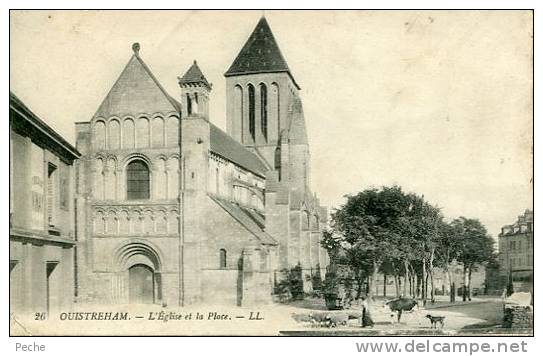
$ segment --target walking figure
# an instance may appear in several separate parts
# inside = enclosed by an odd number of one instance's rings
[[[367,299],[368,298],[362,297],[362,314],[361,321],[362,327],[373,327],[374,323],[370,315],[369,305]]]

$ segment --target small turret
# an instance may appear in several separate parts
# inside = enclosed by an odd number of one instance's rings
[[[198,116],[202,116],[209,120],[209,94],[212,88],[212,84],[208,82],[195,60],[192,65],[182,77],[178,77],[178,81],[181,89],[182,117]]]

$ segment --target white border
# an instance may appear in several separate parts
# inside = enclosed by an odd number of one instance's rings
[[[377,338],[347,337],[325,338],[262,338],[258,337],[246,338],[173,337],[139,338],[132,337],[126,338],[101,337],[83,338],[77,337],[63,338],[8,338],[8,273],[6,267],[2,275],[2,285],[6,286],[1,292],[0,330],[2,355],[15,355],[15,343],[22,341],[26,343],[36,342],[46,344],[46,354],[53,355],[150,355],[162,354],[173,355],[192,355],[196,354],[217,355],[297,355],[342,355],[356,353],[355,341],[398,341],[400,338]],[[543,7],[536,1],[480,1],[470,0],[448,1],[367,1],[361,2],[337,0],[333,2],[307,3],[281,0],[257,4],[253,1],[236,1],[227,3],[216,1],[205,1],[188,2],[155,0],[151,2],[137,1],[128,2],[96,0],[91,2],[55,1],[2,1],[2,26],[0,26],[2,46],[5,50],[9,49],[9,39],[8,8],[15,8],[173,8],[260,8],[298,8],[310,6],[310,8],[362,8],[437,9],[460,8],[469,9],[484,8],[501,9],[512,8],[535,9],[535,59],[540,62],[535,64],[535,98],[541,98],[541,65],[543,56],[541,52],[541,21],[537,21],[539,12]],[[2,132],[4,136],[0,143],[0,152],[5,166],[8,161],[8,101],[7,96],[9,89],[9,59],[6,50],[2,59],[2,67],[1,78],[5,95],[3,110],[4,115]],[[539,331],[534,339],[501,337],[485,338],[464,337],[448,338],[431,338],[433,342],[444,341],[466,342],[483,341],[495,342],[527,340],[529,354],[537,354],[542,345]],[[536,184],[534,205],[535,215],[535,250],[543,248],[540,239],[540,215],[538,211],[542,196],[541,190]],[[8,173],[0,177],[5,198],[0,210],[3,217],[1,225],[4,232],[8,229]],[[541,177],[541,161],[543,156],[540,143],[534,146],[535,161],[534,176]],[[535,118],[534,128],[536,133],[543,132],[542,121],[542,113],[539,105],[535,105]],[[543,330],[542,320],[539,316],[543,307],[535,307],[537,331]],[[543,294],[538,277],[535,283],[535,297]],[[536,258],[534,262],[536,271],[543,271],[543,264]],[[6,262],[8,258],[8,250],[6,245],[1,250]],[[405,337],[400,340],[406,341],[412,339]],[[4,243],[8,243],[6,233]],[[416,338],[423,341],[427,338]]]

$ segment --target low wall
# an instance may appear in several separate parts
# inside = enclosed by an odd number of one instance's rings
[[[533,307],[529,306],[510,305],[506,305],[504,309],[504,317],[503,326],[506,328],[533,328]]]

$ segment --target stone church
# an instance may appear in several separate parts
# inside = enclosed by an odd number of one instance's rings
[[[214,125],[209,113],[209,95],[212,88],[196,62],[178,80],[179,92],[173,95],[167,93],[141,57],[139,44],[134,44],[131,58],[90,121],[76,123],[77,148],[82,156],[76,163],[76,301],[106,304],[149,303],[174,306],[201,303],[247,305],[272,302],[275,286],[290,268],[301,265],[305,291],[311,291],[312,277],[319,273],[323,276],[328,259],[320,245],[321,233],[326,224],[327,212],[310,188],[310,154],[299,86],[279,48],[266,20],[263,16],[226,73],[226,132]]]

